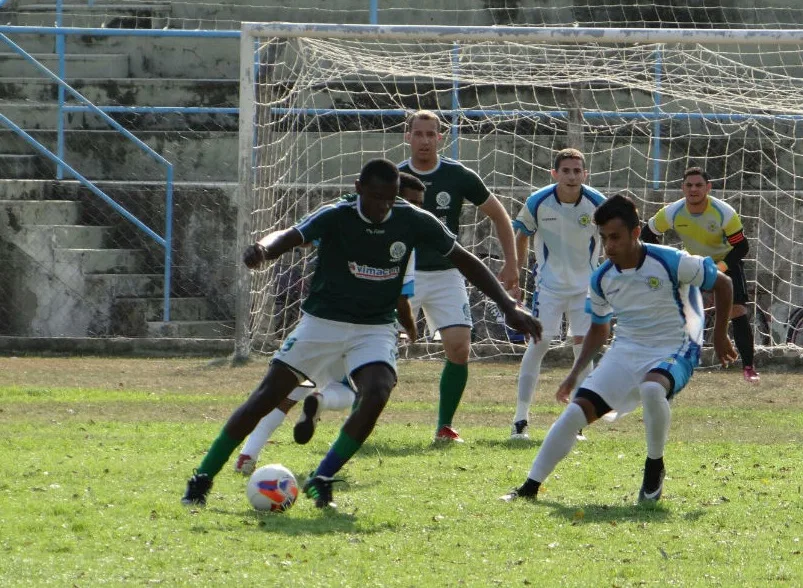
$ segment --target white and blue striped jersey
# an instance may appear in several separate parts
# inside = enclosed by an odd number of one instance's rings
[[[560,295],[574,295],[587,292],[589,275],[599,265],[600,243],[597,227],[593,222],[594,210],[606,199],[600,192],[583,184],[580,197],[575,204],[564,204],[557,197],[557,184],[552,184],[537,191],[530,195],[513,223],[513,228],[529,236],[534,235],[534,247],[536,260],[533,270],[536,291],[544,288]]]
[[[608,259],[591,275],[588,308],[594,323],[607,323],[616,315],[615,343],[631,343],[652,348],[686,349],[690,356],[697,354],[702,343],[704,321],[702,300],[700,289],[711,290],[717,277],[717,268],[713,259],[692,255],[672,247],[644,244],[642,259],[636,268],[621,270]]]

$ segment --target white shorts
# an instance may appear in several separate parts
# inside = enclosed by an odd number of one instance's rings
[[[588,298],[586,292],[570,296],[558,294],[550,290],[542,288],[533,293],[532,310],[533,316],[539,319],[542,325],[544,340],[551,340],[560,334],[561,320],[565,313],[569,325],[568,336],[585,336],[591,324],[591,315],[585,312],[586,302]]]
[[[385,363],[396,373],[397,353],[397,332],[393,324],[377,325],[362,325],[322,319],[303,313],[301,319],[293,331],[284,341],[280,349],[274,354],[273,359],[286,365],[295,371],[301,378],[310,380],[315,386],[322,387],[330,382],[342,379],[344,374],[349,375],[362,366],[373,363]]]
[[[472,327],[472,320],[468,295],[464,278],[457,268],[440,271],[415,271],[415,294],[410,300],[414,318],[418,316],[418,312],[422,308],[430,330],[434,331],[453,326],[461,326]]]
[[[620,416],[633,411],[641,402],[639,387],[647,373],[652,370],[659,370],[669,378],[672,384],[672,390],[667,394],[670,398],[681,391],[688,382],[699,359],[699,348],[690,350],[688,346],[681,348],[652,348],[641,345],[615,344],[603,355],[598,365],[579,386],[595,392]]]

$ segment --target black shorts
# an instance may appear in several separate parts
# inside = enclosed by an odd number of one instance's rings
[[[731,278],[733,286],[733,303],[735,304],[744,305],[748,303],[749,299],[743,261],[739,260],[735,266],[729,267],[725,273]]]

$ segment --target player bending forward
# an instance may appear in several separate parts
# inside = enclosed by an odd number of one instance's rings
[[[501,498],[507,502],[519,497],[535,499],[542,483],[575,444],[577,431],[613,411],[623,415],[642,403],[648,454],[638,501],[657,501],[662,494],[665,469],[663,458],[670,425],[670,400],[684,388],[698,362],[703,331],[703,318],[700,288],[714,291],[716,316],[714,330],[715,353],[723,365],[735,359],[736,353],[727,335],[728,319],[732,302],[732,286],[730,278],[718,271],[714,261],[668,247],[646,244],[640,241],[639,217],[632,199],[617,194],[600,205],[594,214],[607,258],[591,276],[590,299],[591,325],[584,340],[582,351],[569,374],[559,387],[556,396],[559,401],[566,403],[577,382],[578,376],[608,338],[612,316],[617,316],[615,340],[596,368],[581,384],[574,398],[549,430],[524,484]]]
[[[538,338],[541,330],[539,322],[520,309],[482,262],[456,243],[456,237],[432,215],[397,198],[400,174],[395,164],[381,158],[365,164],[355,185],[358,198],[319,208],[295,226],[263,238],[244,252],[244,263],[253,269],[300,245],[318,240],[318,260],[309,295],[302,304],[303,317],[273,358],[265,378],[245,402],[234,411],[187,484],[182,503],[205,505],[214,477],[262,417],[274,410],[305,378],[314,383],[340,368],[347,374],[358,396],[357,406],[345,422],[337,439],[306,483],[303,490],[319,509],[331,506],[333,477],[350,459],[370,436],[396,382],[396,334],[394,310],[402,288],[403,275],[413,249],[424,245],[449,258],[464,276],[498,304],[507,317],[509,326]]]

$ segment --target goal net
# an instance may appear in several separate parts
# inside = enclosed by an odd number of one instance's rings
[[[750,244],[746,267],[757,344],[775,347],[803,343],[803,224],[803,98],[803,30],[699,30],[308,25],[243,23],[240,120],[241,244],[246,245],[268,232],[291,226],[308,212],[350,190],[363,162],[379,155],[400,163],[409,156],[404,139],[405,117],[417,108],[438,112],[446,129],[441,154],[456,159],[477,172],[514,218],[529,193],[551,182],[550,170],[556,151],[569,146],[585,152],[591,185],[608,196],[626,189],[637,201],[644,220],[679,197],[683,169],[694,164],[706,168],[713,181],[713,194],[731,204],[741,215]],[[240,302],[239,337],[258,351],[273,350],[295,325],[316,259],[315,251],[298,249],[250,277]],[[493,303],[470,287],[475,354],[488,355],[517,354],[524,348],[498,321]],[[489,220],[469,203],[462,212],[461,243],[496,272],[501,268],[501,249]],[[424,329],[421,342],[408,350],[427,357],[441,354],[441,348]],[[531,299],[532,283],[526,283],[526,303]]]

